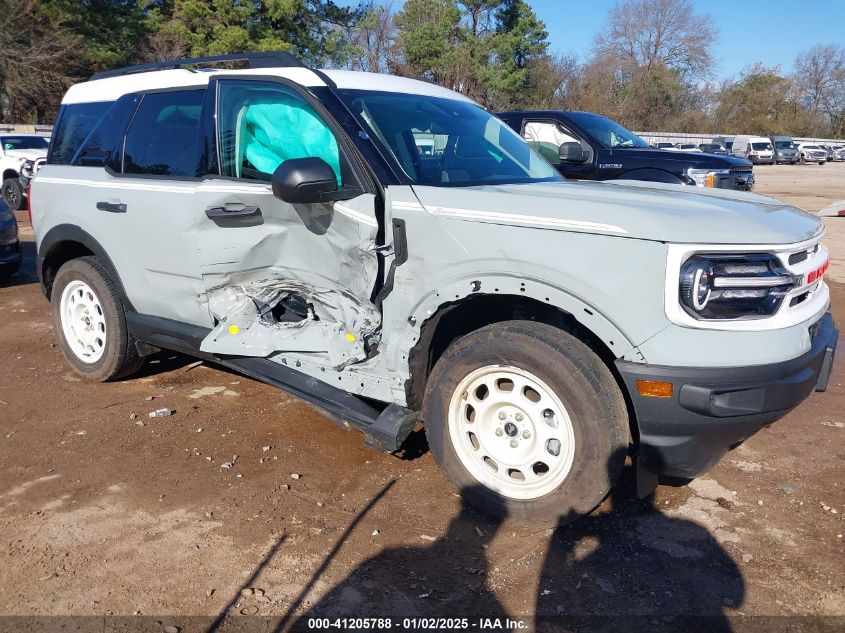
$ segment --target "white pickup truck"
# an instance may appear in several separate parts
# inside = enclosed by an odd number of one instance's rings
[[[49,138],[33,134],[0,134],[0,174],[2,174],[2,182],[0,186],[3,202],[13,211],[22,207],[26,189],[21,181],[22,170],[30,175],[34,174],[38,167],[46,161]]]

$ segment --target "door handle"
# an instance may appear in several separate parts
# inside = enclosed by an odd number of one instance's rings
[[[96,203],[96,208],[101,211],[116,213],[127,213],[127,205],[124,203],[114,203],[103,201],[101,201]]]
[[[231,209],[224,206],[208,207],[205,212],[207,217],[211,219],[240,218],[244,217],[261,216],[261,211],[259,207],[255,206],[244,206],[239,208]]]

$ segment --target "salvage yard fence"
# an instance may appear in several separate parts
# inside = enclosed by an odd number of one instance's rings
[[[697,145],[707,143],[711,143],[714,138],[721,137],[728,137],[737,136],[734,134],[704,134],[684,133],[662,132],[634,132],[639,136],[650,143],[669,142],[674,144],[683,143],[691,143]],[[795,143],[800,143],[804,142],[828,145],[845,144],[845,140],[839,139],[814,138],[808,137],[792,137]]]
[[[681,143],[692,143],[696,145],[711,142],[715,138],[721,136],[736,136],[729,134],[709,134],[662,132],[644,132],[634,132],[650,143],[669,142],[674,144]],[[0,133],[33,133],[48,136],[52,133],[52,125],[12,124],[0,124]],[[806,142],[821,143],[826,145],[845,144],[845,140],[837,139],[802,137],[792,137],[796,143]]]

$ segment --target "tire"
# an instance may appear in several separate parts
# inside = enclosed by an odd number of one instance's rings
[[[21,185],[19,179],[15,178],[8,178],[2,182],[2,198],[7,207],[13,211],[19,210],[23,205],[24,193]]]
[[[821,165],[825,165],[826,163],[826,161],[821,161],[817,164]]]
[[[800,163],[798,164],[805,164],[806,160],[804,155],[802,154],[800,154],[798,162]]]
[[[135,339],[127,329],[124,308],[113,282],[104,268],[95,257],[83,257],[66,262],[58,271],[52,287],[51,302],[54,327],[62,352],[76,373],[83,377],[100,381],[116,380],[130,375],[140,369],[144,362],[137,351]]]
[[[21,260],[10,264],[6,264],[0,265],[0,281],[4,280],[13,276],[19,272],[21,265]]]
[[[622,472],[629,438],[627,409],[621,392],[608,366],[578,338],[550,325],[528,321],[511,321],[484,327],[453,342],[437,362],[427,383],[424,405],[426,433],[435,460],[469,503],[490,514],[545,526],[563,525],[588,513],[600,504]],[[502,373],[513,378],[512,385],[528,385],[536,388],[532,394],[523,387],[503,392],[498,386]],[[557,455],[553,454],[548,434],[559,440]],[[505,460],[520,462],[515,474]],[[487,396],[477,399],[484,391],[476,385],[479,380],[487,389]],[[522,482],[511,475],[523,474]],[[495,472],[488,459],[497,465]],[[479,406],[475,413],[471,403]]]

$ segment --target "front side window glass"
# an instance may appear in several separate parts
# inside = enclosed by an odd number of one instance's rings
[[[523,130],[523,137],[533,148],[539,152],[552,164],[560,164],[560,145],[567,142],[580,142],[556,122],[546,121],[530,121],[525,123]]]
[[[569,116],[576,125],[584,130],[599,142],[604,149],[649,148],[648,143],[638,136],[612,120],[600,115],[584,112],[570,112]]]
[[[334,170],[340,188],[343,182],[340,150],[334,132],[308,102],[291,88],[279,83],[244,80],[219,81],[217,111],[218,141],[221,176],[267,181],[284,160],[303,158],[321,158]]]
[[[31,136],[6,136],[0,138],[0,143],[5,151],[37,149],[47,149],[48,145],[48,141],[45,137]]]
[[[144,95],[127,132],[123,157],[123,173],[178,177],[195,177],[199,174],[201,158],[199,131],[204,89],[152,93]]]

